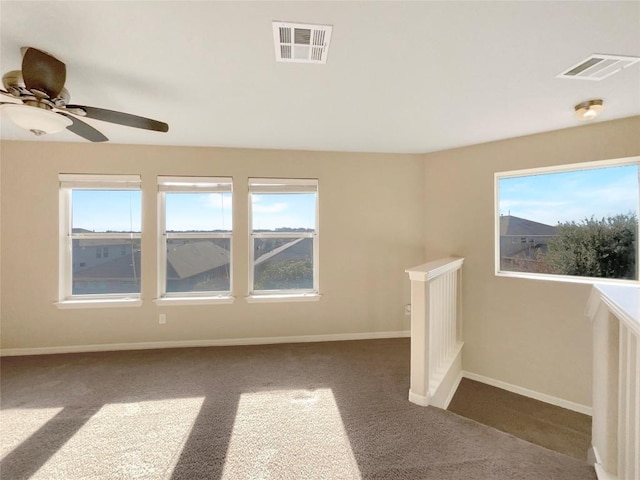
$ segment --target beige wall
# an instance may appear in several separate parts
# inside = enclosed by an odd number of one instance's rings
[[[640,117],[625,119],[425,155],[426,216],[425,229],[426,259],[432,259],[452,253],[466,258],[463,270],[463,305],[465,345],[463,355],[463,368],[471,372],[583,405],[591,405],[591,372],[592,368],[590,323],[583,314],[590,288],[586,285],[499,277],[494,276],[494,172],[626,157],[640,155]]]
[[[81,143],[3,142],[1,147],[2,289],[2,348],[20,348],[173,341],[397,331],[409,330],[409,318],[403,315],[403,305],[409,302],[409,282],[404,269],[423,262],[424,162],[416,155],[353,154],[174,147],[154,147]],[[58,173],[141,173],[143,184],[143,307],[81,310],[59,310],[54,306],[58,290]],[[157,307],[152,301],[156,296],[156,197],[154,193],[156,175],[206,175],[234,177],[234,289],[238,300],[230,305]],[[243,298],[247,292],[247,177],[319,177],[320,201],[320,284],[322,300],[312,303],[249,304]],[[158,324],[158,313],[167,313],[167,325]]]
[[[410,328],[402,306],[409,301],[409,284],[404,269],[451,253],[464,256],[464,308],[465,330],[464,370],[584,405],[591,404],[591,327],[583,313],[590,287],[585,285],[495,277],[493,270],[494,236],[493,172],[640,155],[640,117],[625,119],[419,156],[265,151],[256,150],[16,142],[1,143],[1,282],[2,348],[22,348],[169,341],[396,331]],[[53,304],[57,298],[58,232],[57,177],[58,173],[141,173],[145,192],[153,191],[157,175],[210,175],[235,177],[234,289],[238,299],[231,305],[156,307],[151,300],[156,297],[156,211],[154,195],[144,195],[143,308],[79,310],[58,310]],[[319,303],[247,304],[242,297],[246,294],[247,247],[246,178],[252,176],[320,178],[320,278],[323,297]],[[158,324],[158,313],[167,313],[168,324]]]

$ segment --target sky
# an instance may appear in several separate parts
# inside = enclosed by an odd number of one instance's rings
[[[598,219],[618,214],[637,213],[639,204],[638,165],[630,165],[547,174],[505,178],[499,180],[499,209],[501,215],[511,215],[554,226],[559,222],[573,221],[577,222],[593,216]]]
[[[73,190],[72,199],[72,227],[98,232],[113,231],[141,232],[141,191],[131,191]],[[166,193],[167,227],[168,231],[190,231],[232,230],[232,193],[190,193],[186,194]],[[252,204],[254,219],[253,228],[259,230],[271,230],[283,227],[296,228],[315,228],[315,194],[305,193],[303,194],[254,194]]]
[[[621,213],[638,212],[638,165],[633,165],[581,170],[558,173],[505,178],[499,180],[499,214],[516,216],[551,225],[567,221],[580,221],[593,216],[600,218]],[[141,231],[141,191],[74,190],[72,199],[73,215],[73,228],[83,228],[95,232],[114,231]],[[186,194],[166,193],[167,231],[193,231],[230,230],[232,225],[232,193],[190,193]],[[312,229],[315,225],[315,193],[297,194],[252,194],[253,226],[254,230],[272,230],[283,227]]]

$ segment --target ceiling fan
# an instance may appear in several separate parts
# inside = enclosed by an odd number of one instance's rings
[[[66,79],[66,67],[64,63],[47,53],[32,47],[23,47],[21,50],[23,54],[22,69],[8,72],[2,78],[5,90],[0,89],[0,94],[11,98],[12,102],[0,102],[0,111],[6,112],[10,119],[19,126],[39,135],[58,132],[66,129],[92,142],[108,141],[108,137],[77,117],[84,117],[137,128],[162,132],[168,132],[168,125],[163,122],[121,112],[82,105],[69,104],[70,94],[64,86]]]

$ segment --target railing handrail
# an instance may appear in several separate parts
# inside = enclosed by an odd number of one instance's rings
[[[600,301],[602,301],[616,317],[630,329],[636,336],[640,337],[640,286],[629,285],[595,284],[590,295],[586,310],[586,315],[594,319]]]
[[[464,258],[458,257],[448,257],[428,262],[422,265],[406,269],[405,272],[409,274],[410,280],[428,282],[451,271],[457,270],[461,268],[464,260]]]

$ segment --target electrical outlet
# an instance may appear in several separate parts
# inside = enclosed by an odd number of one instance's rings
[[[166,314],[159,314],[159,324],[163,325],[166,324]]]
[[[410,316],[411,314],[411,304],[406,304],[404,307],[404,313],[406,316]]]

